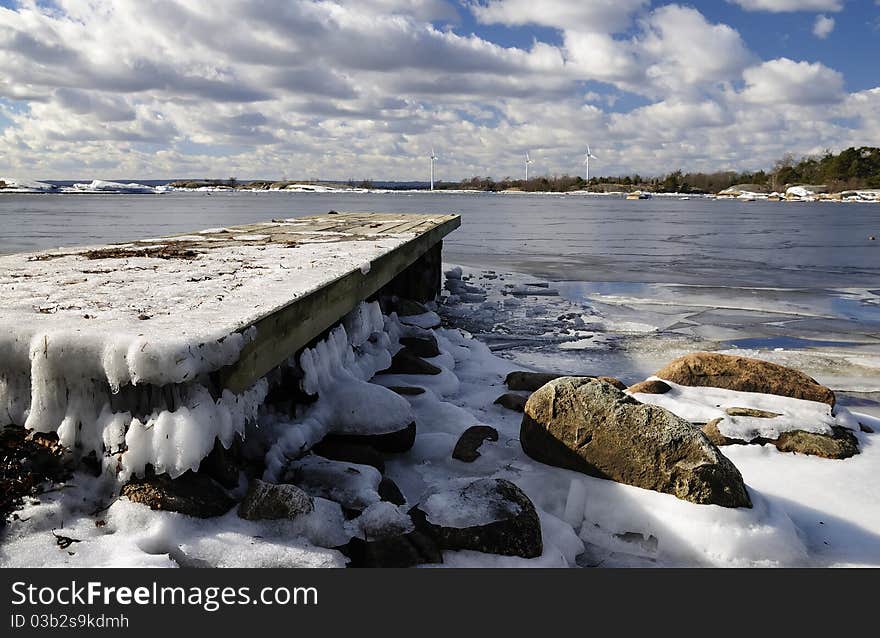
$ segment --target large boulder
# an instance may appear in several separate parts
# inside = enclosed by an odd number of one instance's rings
[[[529,456],[541,462],[581,472],[590,475],[674,495],[679,498],[700,504],[713,504],[729,507],[752,507],[739,470],[697,428],[663,408],[642,404],[604,381],[562,377],[546,385],[531,396],[526,405],[520,436],[523,449]]]
[[[532,558],[540,556],[543,552],[543,542],[540,521],[535,507],[526,495],[516,485],[504,479],[481,479],[464,485],[433,491],[409,512],[417,530],[421,530],[434,539],[441,548],[447,550],[471,550],[485,553]]]
[[[680,385],[695,387],[712,387],[747,392],[769,394],[825,403],[834,408],[835,396],[832,391],[801,372],[774,363],[743,357],[704,352],[699,352],[686,355],[673,361],[654,375],[659,378]]]

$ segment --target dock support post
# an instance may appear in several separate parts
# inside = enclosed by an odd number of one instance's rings
[[[379,296],[396,296],[424,303],[434,301],[439,298],[442,282],[442,241],[439,241],[419,258],[396,277],[380,291]]]

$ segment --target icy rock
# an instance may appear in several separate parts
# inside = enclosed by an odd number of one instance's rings
[[[561,374],[547,373],[524,371],[513,371],[506,376],[505,383],[510,390],[515,391],[525,391],[534,392],[544,385],[558,378],[565,376]]]
[[[432,334],[428,333],[424,336],[404,336],[399,339],[399,343],[415,356],[429,358],[439,356],[441,353],[436,337]]]
[[[464,431],[456,444],[451,456],[458,460],[469,463],[474,461],[481,456],[478,450],[484,441],[498,441],[499,437],[498,431],[493,427],[485,425],[478,425],[470,427]]]
[[[354,538],[346,545],[338,549],[349,558],[349,567],[358,568],[379,568],[383,567],[398,568],[411,567],[422,564],[437,564],[443,562],[440,549],[432,538],[424,533],[416,530],[406,534],[369,540]]]
[[[392,502],[380,501],[369,506],[355,521],[363,537],[368,540],[390,536],[398,536],[415,530],[413,522],[409,515]]]
[[[849,458],[859,453],[859,446],[857,437],[849,429],[837,426],[833,427],[831,434],[826,434],[795,430],[780,433],[777,439],[770,439],[759,437],[748,441],[725,436],[718,427],[723,419],[716,419],[706,424],[702,429],[703,433],[717,446],[722,446],[740,444],[773,444],[780,452],[790,452],[830,459],[842,459]]]
[[[447,280],[460,280],[462,277],[462,271],[461,267],[456,266],[444,272],[444,274]]]
[[[394,296],[382,299],[382,308],[387,315],[395,312],[400,316],[409,316],[426,314],[429,310],[426,306],[418,302],[408,299]]]
[[[188,472],[172,480],[167,474],[133,479],[122,487],[121,495],[133,502],[149,506],[153,510],[171,511],[198,518],[209,518],[223,515],[233,507],[234,502],[216,482],[203,474]]]
[[[799,371],[776,364],[760,360],[743,357],[704,352],[699,352],[686,355],[675,360],[654,375],[660,379],[684,386],[701,387],[712,387],[745,392],[769,394],[825,403],[834,408],[835,397],[832,391]]]
[[[417,396],[421,395],[425,393],[425,389],[421,387],[415,386],[388,386],[388,389],[400,395],[405,396]]]
[[[642,404],[605,382],[563,377],[548,384],[532,395],[527,404],[521,427],[520,440],[525,453],[541,462],[643,488],[671,494],[681,499],[700,504],[714,504],[729,507],[750,507],[751,503],[740,472],[700,431],[667,410]]]
[[[371,466],[375,468],[381,473],[385,473],[385,463],[383,455],[370,445],[362,443],[352,442],[343,437],[336,437],[330,436],[311,449],[315,454],[331,460],[339,461]]]
[[[314,509],[314,503],[312,498],[302,490],[294,485],[288,484],[270,484],[255,478],[250,484],[247,493],[239,506],[238,513],[239,517],[248,520],[262,520],[293,519],[300,515],[311,513]]]
[[[431,311],[422,314],[401,316],[398,318],[402,324],[409,326],[414,326],[425,329],[430,329],[439,327],[441,324],[440,316],[436,313]]]
[[[386,501],[399,506],[406,503],[406,498],[393,480],[386,477],[383,477],[377,489],[379,495],[382,501]]]
[[[449,489],[430,492],[410,513],[418,528],[435,539],[443,550],[471,550],[485,553],[530,558],[540,557],[543,552],[543,542],[540,522],[536,509],[525,493],[512,483],[504,479],[482,479]]]
[[[505,393],[496,399],[494,403],[503,407],[520,413],[524,412],[528,397],[514,393]]]
[[[719,435],[734,442],[769,442],[778,440],[781,434],[798,431],[832,437],[836,426],[858,430],[858,418],[842,406],[833,408],[826,403],[772,394],[745,392],[714,387],[694,387],[675,384],[670,381],[668,391],[663,394],[630,394],[642,403],[659,406],[694,424],[711,424]]]
[[[283,482],[292,483],[312,495],[335,501],[348,510],[361,511],[381,500],[377,490],[382,477],[378,470],[371,466],[330,460],[314,455],[309,455],[299,460],[292,462],[284,476]]]
[[[379,374],[386,374],[437,375],[443,371],[436,366],[426,361],[407,348],[403,348],[398,353],[394,355],[390,366],[384,370],[380,371]]]

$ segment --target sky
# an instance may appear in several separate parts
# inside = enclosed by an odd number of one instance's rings
[[[786,154],[807,155],[854,146],[880,146],[880,0],[721,0],[682,3],[641,0],[171,0],[0,0],[0,176],[34,179],[218,178],[426,180],[433,147],[437,179],[456,180],[472,176],[521,177],[526,151],[532,159],[531,175],[583,174],[583,154],[588,143],[595,157],[591,173],[659,175],[674,170],[764,170]]]

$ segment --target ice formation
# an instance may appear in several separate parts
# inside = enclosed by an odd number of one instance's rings
[[[352,238],[341,252],[339,244],[310,246],[309,251],[295,251],[299,222],[270,222],[237,237],[223,229],[204,235],[181,236],[103,247],[0,256],[0,295],[5,301],[0,323],[0,425],[17,424],[39,432],[57,432],[62,443],[82,455],[122,455],[107,466],[125,476],[142,473],[147,464],[174,477],[196,467],[218,439],[226,446],[254,419],[268,389],[264,380],[237,396],[216,387],[210,374],[237,361],[243,348],[257,335],[252,323],[347,272],[357,272],[361,265],[413,238],[411,234],[389,235],[364,241]],[[390,362],[392,345],[377,307],[369,312],[370,329],[349,343],[344,328],[318,350],[363,381]],[[389,390],[366,384],[354,386],[339,382],[340,405],[382,404],[391,429],[410,416],[408,404],[401,398],[381,399]],[[318,355],[311,365],[308,354],[304,360],[313,389],[338,382]],[[337,407],[329,423],[339,432],[358,428],[357,418]],[[342,352],[355,347],[363,355]],[[259,269],[260,277],[248,276],[253,269]]]
[[[268,415],[261,423],[277,432],[277,439],[267,454],[266,480],[277,480],[290,458],[296,458],[331,433],[369,435],[389,433],[403,429],[414,421],[411,405],[402,397],[382,386],[368,382],[376,373],[389,367],[393,356],[400,348],[398,339],[405,329],[394,315],[387,318],[382,315],[378,302],[360,304],[323,340],[302,352],[298,361],[303,374],[302,391],[318,397],[316,402],[306,407],[294,422]]]

